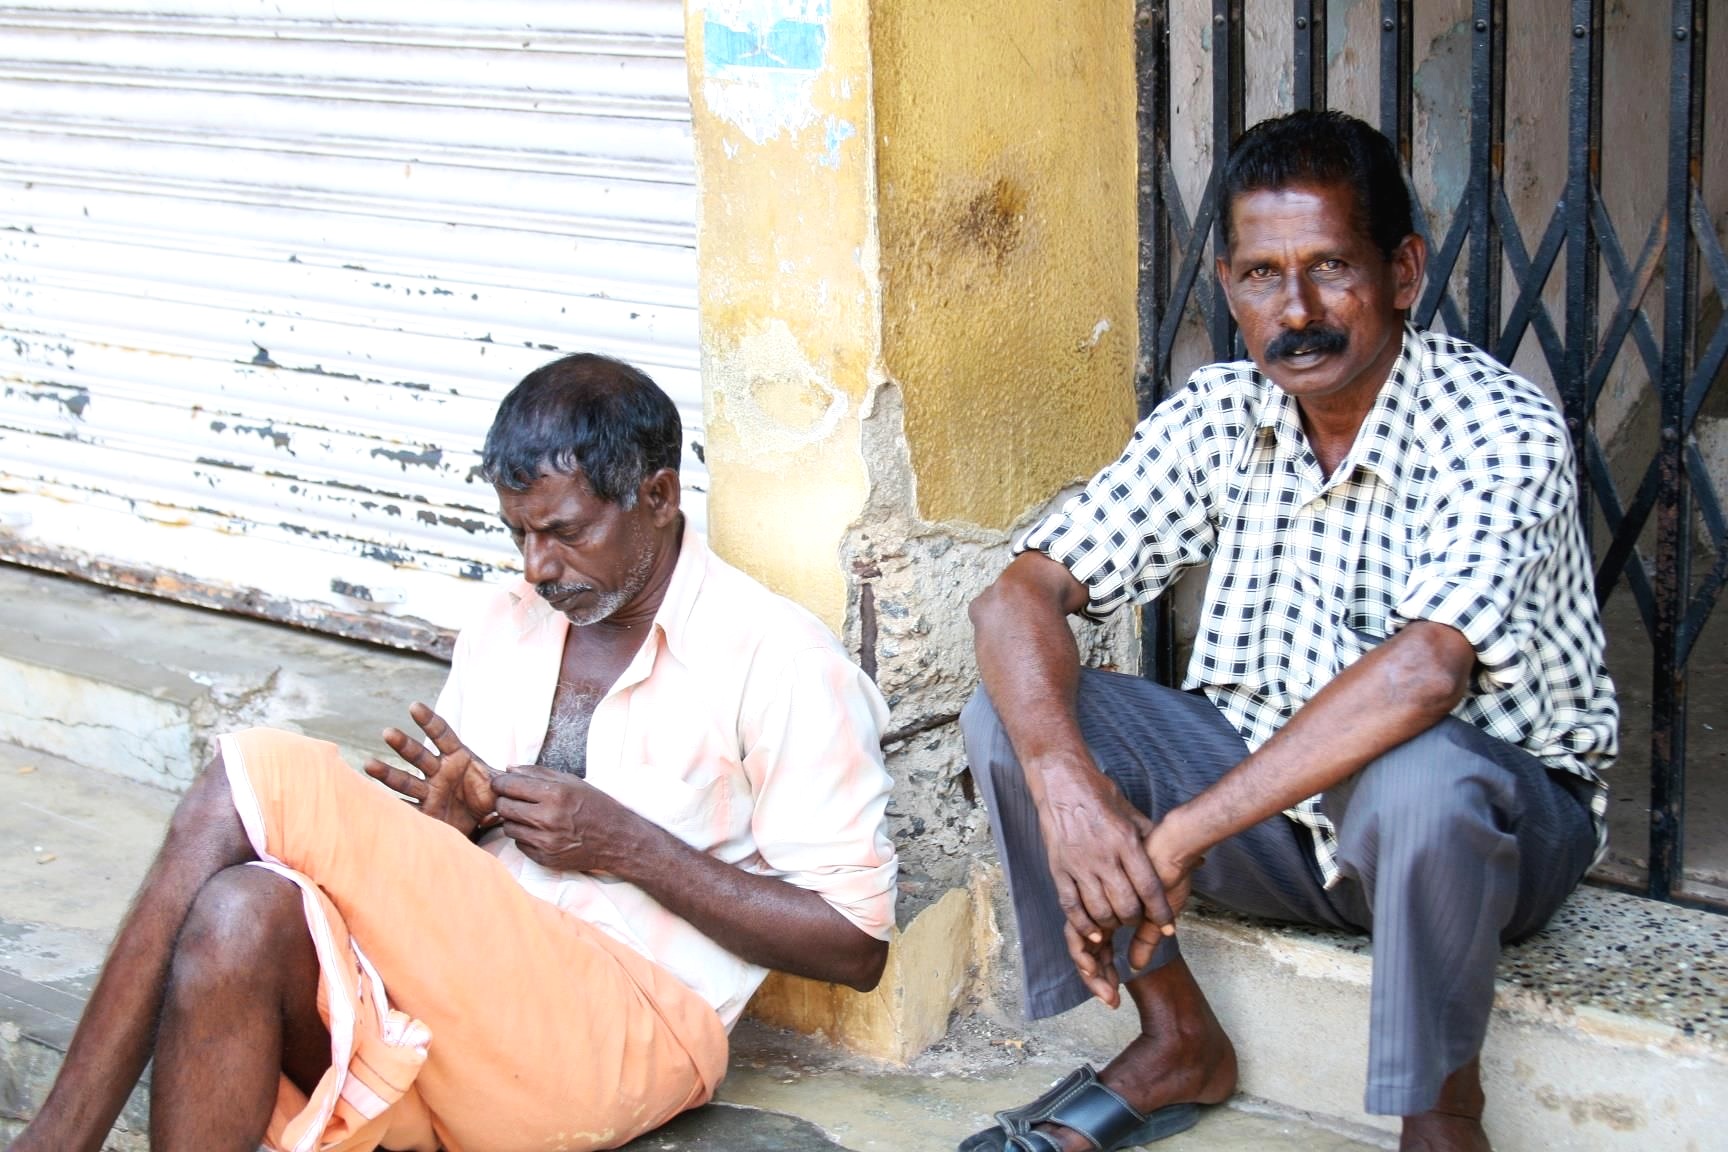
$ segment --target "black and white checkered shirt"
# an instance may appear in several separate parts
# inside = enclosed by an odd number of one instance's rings
[[[1607,788],[1599,776],[1616,755],[1618,710],[1603,659],[1604,646],[1589,558],[1580,529],[1571,448],[1559,414],[1539,389],[1464,342],[1407,327],[1400,357],[1342,464],[1327,478],[1306,443],[1296,403],[1247,362],[1208,365],[1141,423],[1122,456],[1026,535],[1018,548],[1040,550],[1065,565],[1089,590],[1088,616],[1102,617],[1130,600],[1151,601],[1189,567],[1212,562],[1199,631],[1182,687],[1202,689],[1255,749],[1337,673],[1411,620],[1429,620],[1453,626],[1473,643],[1478,662],[1471,690],[1455,715],[1595,785],[1592,805],[1600,855],[1605,848]],[[1285,813],[1310,830],[1326,883],[1337,878],[1335,830],[1314,796]]]

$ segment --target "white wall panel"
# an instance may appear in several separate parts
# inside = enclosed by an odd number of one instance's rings
[[[74,11],[50,4],[0,4],[0,556],[173,596],[434,649],[470,608],[478,585],[515,565],[490,489],[475,476],[478,445],[498,399],[523,373],[565,351],[596,350],[638,363],[672,393],[686,419],[686,506],[698,527],[704,518],[695,286],[693,164],[679,0],[507,0],[395,3],[83,0]]]

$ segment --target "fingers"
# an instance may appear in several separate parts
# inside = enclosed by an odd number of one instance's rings
[[[1104,873],[1077,878],[1077,888],[1088,917],[1096,930],[1084,934],[1095,943],[1094,936],[1107,937],[1122,923],[1131,923],[1139,916],[1139,908],[1130,888],[1121,881],[1120,873],[1114,876]]]
[[[540,803],[549,799],[560,789],[583,784],[576,777],[550,770],[515,767],[508,771],[495,774],[490,779],[489,783],[494,794],[501,799],[505,797],[529,803]]]
[[[427,785],[425,780],[373,758],[365,764],[364,769],[368,775],[404,797],[417,801],[425,801],[427,794]]]
[[[440,759],[417,740],[396,728],[386,728],[382,734],[385,743],[407,762],[421,772],[423,776],[430,778],[436,774],[440,767]]]
[[[1132,924],[1140,919],[1153,902],[1163,898],[1162,886],[1149,858],[1137,843],[1123,852],[1119,860],[1120,870],[1105,879],[1105,893],[1117,924]]]
[[[1172,932],[1174,919],[1163,884],[1147,851],[1128,851],[1123,858],[1124,878],[1131,887],[1134,906],[1132,915],[1122,917],[1121,923],[1132,923],[1139,918],[1150,916],[1161,925],[1169,925]]]
[[[1166,934],[1160,926],[1149,920],[1142,920],[1136,929],[1128,951],[1128,961],[1130,969],[1134,972],[1139,972],[1150,963],[1155,950]]]
[[[1144,850],[1141,854],[1142,861],[1152,873],[1151,892],[1143,905],[1145,917],[1156,925],[1165,936],[1174,935],[1176,914],[1169,899],[1167,890],[1153,863],[1153,839],[1149,836],[1144,842]]]
[[[1051,872],[1057,891],[1059,905],[1063,912],[1067,927],[1075,932],[1077,938],[1096,942],[1105,936],[1104,930],[1094,919],[1082,895],[1077,878],[1062,868],[1052,867]]]
[[[454,755],[467,750],[455,732],[443,718],[422,702],[414,702],[409,709],[410,715],[443,755]]]
[[[1086,939],[1070,924],[1064,924],[1065,941],[1081,981],[1095,997],[1113,1009],[1119,1004],[1120,998],[1111,942],[1107,939],[1095,943]]]

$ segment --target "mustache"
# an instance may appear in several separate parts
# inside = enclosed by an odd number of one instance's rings
[[[1300,330],[1286,330],[1273,339],[1266,348],[1265,355],[1268,360],[1284,359],[1303,352],[1311,352],[1325,355],[1343,352],[1348,347],[1348,334],[1340,329],[1322,326],[1311,326]]]
[[[542,582],[535,585],[536,591],[541,598],[550,602],[562,598],[568,598],[583,593],[593,591],[592,586],[579,583],[560,584],[551,582]]]

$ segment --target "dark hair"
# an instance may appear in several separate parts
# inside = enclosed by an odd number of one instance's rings
[[[682,423],[675,404],[646,374],[628,364],[602,356],[584,353],[566,356],[529,373],[503,400],[484,441],[481,473],[487,481],[513,491],[525,491],[541,474],[581,474],[596,498],[631,508],[642,480],[662,468],[678,469],[682,446]]]
[[[1258,123],[1242,134],[1232,147],[1224,169],[1220,199],[1221,223],[1226,252],[1232,243],[1232,210],[1237,197],[1250,191],[1280,190],[1294,185],[1349,186],[1354,193],[1358,223],[1387,259],[1414,229],[1410,199],[1396,151],[1387,138],[1365,122],[1335,110],[1319,111],[1304,110]]]

